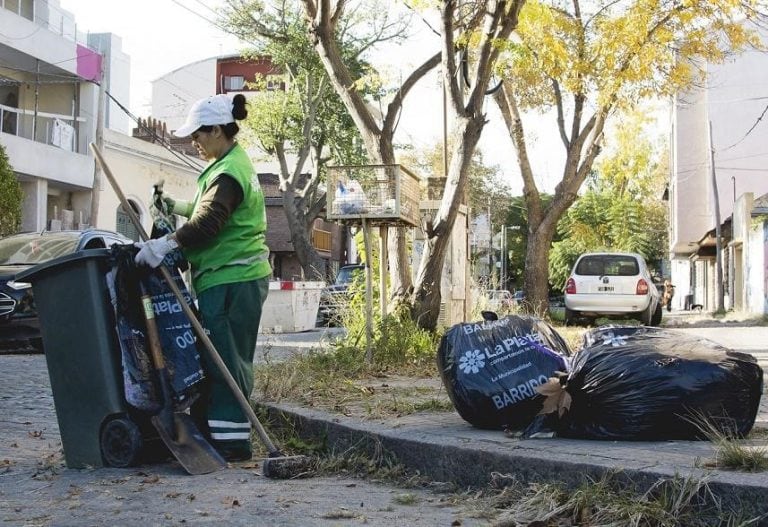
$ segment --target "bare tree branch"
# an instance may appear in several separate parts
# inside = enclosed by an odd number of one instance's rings
[[[409,92],[421,78],[440,63],[441,55],[438,53],[431,57],[408,76],[396,93],[395,96],[388,106],[382,129],[382,134],[394,134],[396,118],[399,114],[404,100]]]

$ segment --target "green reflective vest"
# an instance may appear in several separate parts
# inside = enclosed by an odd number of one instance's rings
[[[198,178],[198,188],[192,204],[192,216],[197,209],[200,200],[213,180],[220,174],[226,174],[234,178],[242,188],[243,200],[231,216],[217,236],[210,244],[197,248],[187,248],[182,251],[192,267],[192,280],[195,291],[199,293],[215,285],[248,281],[268,276],[272,273],[269,261],[269,251],[265,240],[267,226],[264,196],[254,169],[245,151],[238,143],[223,156],[208,165]]]

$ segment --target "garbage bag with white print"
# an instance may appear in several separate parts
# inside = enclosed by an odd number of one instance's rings
[[[545,421],[537,421],[525,435],[533,435],[539,425],[551,427],[560,437],[615,440],[676,440],[704,439],[714,434],[738,438],[748,434],[754,424],[762,392],[763,373],[755,358],[747,354],[732,351],[709,340],[666,329],[646,327],[609,327],[590,330],[583,336],[584,348],[574,356],[569,374],[539,389],[551,396],[546,407],[553,411]],[[556,399],[561,404],[548,404]]]
[[[175,402],[182,407],[192,403],[198,389],[197,384],[204,379],[200,358],[190,323],[159,271],[136,266],[134,262],[136,247],[115,245],[112,249],[113,267],[107,274],[107,281],[114,310],[117,335],[121,351],[125,399],[134,408],[150,412],[157,410],[160,404],[154,369],[146,344],[144,315],[139,290],[139,280],[143,283],[152,300],[158,327],[161,347],[170,376]],[[175,268],[172,273],[177,286],[187,296],[189,292]]]
[[[544,397],[537,393],[536,387],[544,383],[558,371],[566,372],[570,351],[568,345],[556,331],[545,322],[537,318],[511,315],[501,319],[459,324],[449,329],[442,338],[438,351],[437,360],[442,379],[452,403],[461,417],[475,427],[491,429],[521,429],[530,424],[542,407]]]

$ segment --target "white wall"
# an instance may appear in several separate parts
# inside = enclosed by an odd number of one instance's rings
[[[704,88],[676,96],[672,116],[673,133],[672,146],[672,176],[670,186],[670,218],[671,226],[670,249],[677,253],[689,253],[696,248],[692,245],[715,226],[715,211],[711,178],[709,127],[711,121],[721,221],[725,221],[733,212],[735,182],[736,197],[748,191],[760,196],[768,191],[768,151],[764,148],[768,141],[768,126],[758,126],[747,135],[748,130],[757,122],[765,108],[765,88],[768,84],[768,54],[758,51],[748,51],[720,65],[710,64],[706,66],[708,76]],[[760,30],[763,42],[768,43],[768,30]]]
[[[670,246],[673,252],[683,253],[690,252],[693,248],[692,244],[700,239],[705,232],[710,229],[709,200],[711,189],[709,182],[709,151],[707,129],[706,92],[697,92],[678,97],[672,112],[673,128],[671,159],[673,175],[670,185]]]
[[[762,222],[751,228],[749,234],[749,243],[745,260],[746,272],[746,278],[745,282],[747,303],[746,301],[747,312],[761,314],[768,312],[766,308],[766,295],[765,284],[766,272],[765,268],[766,232]]]
[[[690,261],[686,258],[671,259],[671,273],[670,277],[671,281],[675,286],[675,295],[672,301],[672,308],[676,310],[684,309],[685,305],[685,297],[693,292],[690,285],[691,280],[690,265]]]
[[[88,45],[104,56],[106,62],[104,66],[107,77],[106,86],[107,91],[125,107],[129,107],[130,101],[130,57],[122,49],[122,39],[118,36],[111,33],[96,33],[88,35]],[[132,123],[126,113],[111,99],[107,97],[105,120],[105,126],[122,133],[129,134]]]
[[[217,59],[214,57],[186,65],[158,78],[152,82],[152,117],[166,123],[169,131],[177,130],[183,123],[192,104],[197,100],[216,93],[216,67]]]
[[[73,74],[77,73],[77,60],[72,60],[76,55],[76,43],[72,40],[67,39],[49,30],[6,9],[0,9],[0,44],[20,51],[45,63],[54,64],[59,68]],[[28,38],[32,34],[35,38]]]
[[[198,171],[185,165],[163,147],[109,130],[105,130],[105,141],[104,156],[126,197],[139,206],[143,225],[148,232],[151,228],[151,219],[149,215],[149,206],[152,195],[153,185],[159,181],[164,180],[164,190],[171,195],[183,199],[193,199],[195,190]],[[116,226],[116,213],[120,202],[104,177],[103,189],[101,192],[97,227],[114,230]]]

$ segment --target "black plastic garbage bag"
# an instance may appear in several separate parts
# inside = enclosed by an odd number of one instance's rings
[[[460,416],[469,423],[479,428],[500,429],[507,428],[518,429],[526,427],[541,409],[543,397],[536,392],[536,387],[543,383],[557,371],[567,372],[567,357],[571,354],[568,345],[554,329],[542,320],[530,317],[508,316],[502,319],[454,325],[442,337],[437,356],[438,367],[450,398]]]
[[[556,413],[549,416],[546,422],[560,437],[619,440],[649,440],[706,439],[705,429],[714,430],[729,437],[740,437],[748,434],[754,424],[762,392],[763,372],[752,355],[732,351],[711,341],[671,330],[646,327],[604,327],[587,332],[584,336],[585,347],[573,357],[571,373],[560,381],[571,399],[569,408],[558,418]]]
[[[191,402],[196,393],[197,385],[204,377],[194,335],[191,324],[159,270],[136,266],[133,261],[136,250],[131,246],[126,247],[114,246],[112,250],[114,265],[107,278],[115,314],[116,328],[122,356],[124,390],[126,401],[135,408],[150,412],[158,409],[160,404],[154,371],[145,336],[146,327],[140,295],[139,280],[152,299],[163,354],[170,377],[175,401],[179,407]],[[172,275],[176,284],[184,294],[189,294],[179,273],[173,269]]]

